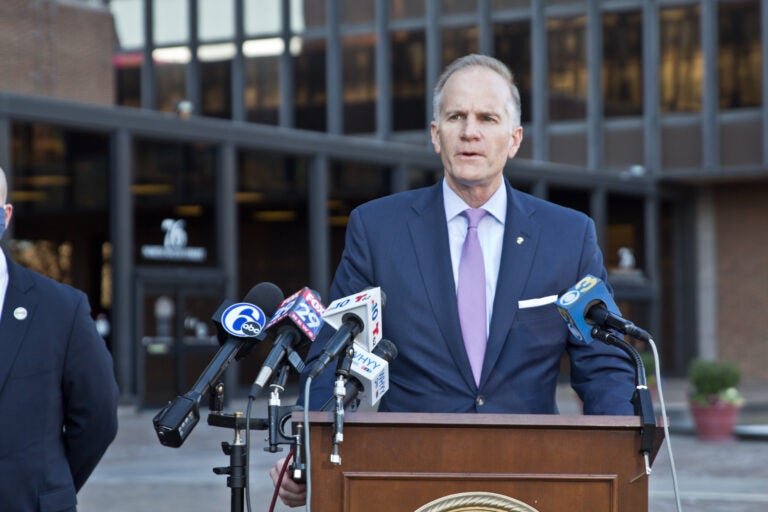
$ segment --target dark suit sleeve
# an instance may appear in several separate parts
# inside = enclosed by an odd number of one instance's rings
[[[117,410],[118,388],[115,380],[112,359],[104,341],[96,331],[86,296],[78,292],[79,298],[72,321],[66,353],[62,387],[64,407],[64,444],[75,486],[78,491],[88,478],[117,433]]]
[[[587,344],[578,341],[569,334],[568,350],[571,361],[571,385],[583,401],[585,414],[606,414],[629,415],[634,414],[631,398],[634,392],[634,367],[628,356],[624,352],[617,348],[598,341]],[[584,241],[580,258],[580,278],[587,274],[595,275],[607,283],[607,274],[604,267],[602,254],[598,245],[593,221],[587,218],[584,228]]]
[[[330,301],[356,293],[370,286],[375,286],[373,277],[371,253],[360,213],[357,209],[352,211],[348,224],[345,237],[345,247],[341,261],[336,271],[331,288]],[[314,378],[311,386],[309,408],[313,410],[319,410],[332,395],[336,364],[331,363],[318,376]],[[318,357],[335,330],[325,325],[313,344],[307,357],[307,369],[312,368],[311,361]],[[304,399],[303,395],[307,371],[300,380],[301,395],[297,403],[304,404]]]

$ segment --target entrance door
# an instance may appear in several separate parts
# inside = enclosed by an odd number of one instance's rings
[[[169,269],[160,272],[138,271],[135,304],[137,332],[137,389],[140,405],[146,407],[162,406],[172,399],[189,391],[219,348],[215,326],[210,319],[225,297],[224,280],[219,273]]]

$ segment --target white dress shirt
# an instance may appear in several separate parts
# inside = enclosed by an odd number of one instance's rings
[[[482,207],[489,213],[480,220],[478,227],[478,236],[483,253],[486,281],[486,291],[487,333],[489,329],[500,265],[508,198],[505,185],[503,183]],[[463,244],[467,233],[468,219],[461,213],[469,207],[448,185],[443,178],[443,195],[448,229],[452,266],[455,286],[457,286],[459,266]]]

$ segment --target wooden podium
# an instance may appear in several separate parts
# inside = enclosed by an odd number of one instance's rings
[[[486,492],[519,501],[531,508],[438,507],[433,510],[479,511],[532,510],[540,512],[584,511],[595,512],[648,512],[648,479],[640,447],[640,418],[633,416],[589,416],[356,412],[345,415],[344,440],[340,445],[341,465],[331,464],[329,457],[332,452],[333,414],[329,412],[309,412],[312,486],[311,508],[315,512],[412,512],[440,498],[460,493]],[[652,460],[662,441],[662,430],[658,429]]]

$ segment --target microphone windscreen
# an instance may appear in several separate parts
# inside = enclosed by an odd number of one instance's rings
[[[398,350],[395,344],[391,341],[387,339],[381,339],[373,351],[373,354],[377,355],[382,358],[389,362],[393,361],[398,355]]]
[[[276,285],[270,282],[262,282],[252,287],[244,299],[245,302],[255,305],[261,308],[268,319],[273,315],[284,298],[282,290]]]

